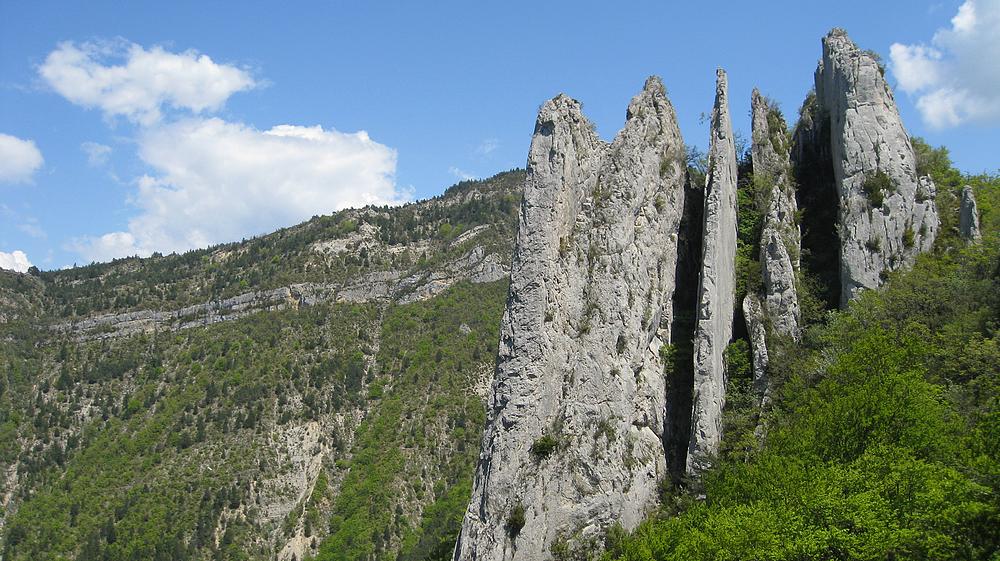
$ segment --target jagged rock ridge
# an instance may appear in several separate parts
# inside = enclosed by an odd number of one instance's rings
[[[728,85],[726,73],[720,68],[717,72],[716,96],[712,116],[708,175],[706,181],[701,274],[699,280],[699,298],[694,345],[694,388],[691,431],[687,460],[687,472],[695,473],[709,466],[712,457],[718,452],[722,431],[722,411],[725,401],[725,373],[724,352],[732,337],[735,285],[737,159],[733,132],[728,107]]]
[[[562,94],[544,104],[539,112],[529,154],[524,195],[512,267],[510,291],[502,325],[497,369],[488,403],[488,422],[473,492],[455,554],[456,560],[548,559],[552,544],[561,543],[574,552],[599,547],[597,540],[613,522],[632,529],[656,501],[658,484],[667,471],[662,442],[665,404],[665,381],[660,346],[669,342],[678,228],[684,203],[685,151],[672,107],[658,78],[650,78],[629,106],[625,126],[610,145],[599,139],[576,101]]]
[[[935,186],[929,177],[917,177],[915,156],[882,69],[874,56],[859,49],[842,29],[833,29],[823,40],[823,57],[815,74],[816,100],[829,120],[832,164],[839,198],[841,302],[842,306],[864,289],[879,287],[888,272],[911,264],[917,254],[930,249],[937,234],[938,220],[934,202]]]

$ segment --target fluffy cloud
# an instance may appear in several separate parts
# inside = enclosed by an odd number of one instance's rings
[[[499,140],[495,138],[487,138],[482,141],[475,151],[477,155],[483,156],[487,156],[494,152],[499,146]]]
[[[25,140],[9,135],[0,133],[0,182],[9,182],[13,183],[29,181],[34,173],[41,167],[44,161],[41,153],[32,140]]]
[[[81,144],[81,149],[87,156],[89,165],[93,167],[100,167],[107,163],[109,157],[113,149],[109,146],[94,142],[87,141]]]
[[[299,222],[315,215],[368,204],[397,204],[409,197],[397,191],[394,182],[396,151],[371,140],[364,131],[351,134],[315,127],[281,125],[265,131],[215,118],[185,120],[144,130],[139,139],[140,156],[156,173],[140,178],[132,202],[140,211],[129,223],[128,231],[110,233],[100,237],[76,240],[71,246],[86,259],[100,261],[122,256],[186,250],[239,239]]]
[[[924,120],[932,127],[941,128],[973,122],[986,123],[1000,121],[1000,43],[1000,0],[966,0],[951,21],[951,27],[939,29],[934,35],[930,45],[907,45],[896,43],[890,46],[891,69],[901,89],[916,98],[916,104]]]
[[[232,94],[255,87],[256,83],[248,72],[234,66],[216,63],[208,56],[193,50],[173,54],[157,46],[147,49],[132,43],[84,43],[79,45],[66,41],[50,53],[39,69],[40,75],[55,91],[73,103],[90,108],[99,108],[108,116],[122,116],[147,126],[161,120],[164,105],[197,113],[219,109]]]
[[[477,179],[477,177],[473,174],[454,166],[449,167],[449,172],[455,177],[463,181]]]
[[[18,272],[25,273],[32,265],[24,251],[16,250],[10,253],[0,251],[0,269],[4,269],[13,270]]]

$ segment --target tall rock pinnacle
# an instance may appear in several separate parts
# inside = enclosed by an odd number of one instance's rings
[[[908,136],[901,121],[892,93],[883,76],[883,71],[874,55],[860,50],[842,29],[833,29],[823,40],[823,56],[815,75],[817,101],[829,118],[832,162],[839,197],[841,306],[863,289],[879,287],[887,272],[912,263],[915,255],[931,248],[938,230],[938,219],[934,201],[935,187],[930,178],[917,178],[915,156]]]
[[[979,218],[977,204],[974,193],[971,187],[967,185],[962,189],[960,204],[959,231],[961,236],[968,241],[977,241],[981,239],[981,235]]]
[[[455,552],[455,560],[548,560],[553,543],[564,544],[571,552],[591,547],[612,522],[634,528],[657,499],[657,484],[667,474],[663,443],[665,383],[660,347],[669,342],[678,228],[684,203],[685,154],[674,111],[658,78],[650,78],[629,106],[626,123],[611,145],[599,140],[576,101],[561,95],[545,103],[539,112],[530,149],[507,305],[502,323],[498,363],[488,405],[488,420],[471,500]]]
[[[722,411],[725,400],[725,374],[724,351],[732,336],[735,290],[736,216],[737,157],[728,106],[728,85],[726,73],[720,68],[717,72],[716,96],[712,115],[708,173],[706,181],[702,247],[702,265],[698,290],[699,298],[694,345],[694,389],[692,413],[692,428],[688,448],[687,471],[693,474],[707,467],[718,450],[721,439]]]
[[[797,340],[799,334],[800,310],[796,286],[796,272],[799,266],[800,232],[795,218],[797,210],[794,186],[791,179],[790,144],[784,119],[778,109],[754,88],[752,96],[752,157],[754,181],[763,184],[769,190],[760,245],[760,259],[764,288],[764,303],[773,331]]]

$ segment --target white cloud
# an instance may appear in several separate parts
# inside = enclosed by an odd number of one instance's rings
[[[112,232],[101,236],[77,238],[65,246],[66,250],[78,252],[87,262],[111,261],[111,259],[136,255],[147,256],[153,252],[138,246],[134,236],[127,232]]]
[[[44,161],[41,153],[33,141],[25,140],[9,135],[0,133],[0,182],[9,182],[13,183],[30,181],[33,175],[42,165]]]
[[[36,239],[43,239],[47,238],[46,232],[40,227],[38,225],[36,220],[32,218],[28,218],[26,221],[18,224],[17,229],[29,236]]]
[[[95,238],[76,239],[70,246],[86,259],[100,261],[128,255],[188,250],[259,234],[340,209],[371,204],[395,204],[405,201],[409,195],[398,191],[394,182],[396,152],[370,139],[364,131],[351,134],[315,127],[281,125],[263,132],[247,125],[213,119],[190,119],[145,130],[139,138],[140,156],[156,173],[139,178],[132,203],[139,208],[139,214],[128,222],[128,231],[114,232]]]
[[[476,149],[476,154],[482,156],[486,156],[490,154],[496,150],[499,146],[499,140],[495,138],[488,138],[484,139]]]
[[[987,123],[1000,121],[1000,43],[1000,0],[966,0],[951,21],[951,27],[939,29],[933,36],[930,46],[921,44],[909,45],[894,43],[890,48],[891,69],[902,90],[916,98],[916,104],[924,120],[932,127],[941,128],[975,122]]]
[[[24,251],[16,250],[10,253],[0,251],[0,269],[6,269],[24,273],[29,269],[32,265]]]
[[[464,181],[469,180],[477,179],[477,176],[452,165],[449,169],[449,173],[450,173],[457,178]]]
[[[100,108],[108,117],[123,116],[147,126],[161,120],[163,106],[189,110],[196,113],[218,110],[232,94],[255,87],[256,83],[248,72],[234,66],[216,63],[208,56],[193,50],[173,54],[158,46],[146,49],[137,44],[121,41],[112,43],[60,43],[39,68],[40,75],[55,91],[73,103],[90,108]]]
[[[85,152],[87,156],[89,165],[93,167],[100,167],[106,164],[113,149],[109,146],[94,142],[88,141],[81,144],[81,150]]]

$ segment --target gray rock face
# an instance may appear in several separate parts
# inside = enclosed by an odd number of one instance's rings
[[[763,405],[768,396],[769,387],[767,373],[767,369],[769,362],[769,356],[766,344],[766,329],[764,312],[759,298],[753,294],[748,294],[743,301],[742,306],[747,325],[748,334],[752,353],[752,362],[753,376],[752,389]]]
[[[960,206],[959,227],[960,236],[969,241],[977,241],[981,239],[981,235],[978,211],[977,205],[974,193],[971,187],[967,185],[962,190]]]
[[[634,528],[657,499],[657,483],[667,474],[662,440],[665,404],[665,378],[659,347],[670,340],[670,306],[686,171],[683,146],[674,111],[659,80],[651,77],[630,104],[625,126],[610,145],[599,139],[575,100],[561,95],[545,103],[539,113],[529,154],[525,188],[512,267],[510,292],[502,324],[497,368],[488,402],[488,421],[471,499],[455,554],[456,560],[549,560],[552,543],[565,541],[574,555],[600,548],[599,537],[614,521]]]
[[[706,181],[701,272],[699,280],[699,300],[694,341],[694,388],[690,439],[688,448],[687,472],[696,473],[707,467],[718,450],[721,439],[722,415],[725,399],[725,374],[724,351],[732,336],[735,284],[737,158],[728,105],[728,85],[725,71],[718,69],[716,94],[712,117],[708,175]]]
[[[766,337],[767,331],[764,310],[758,297],[753,294],[747,294],[743,301],[742,306],[746,323],[752,356],[752,364],[753,376],[752,387],[757,403],[757,412],[758,418],[754,432],[758,442],[762,442],[766,433],[765,420],[767,411],[771,402],[771,390],[769,381],[768,370],[770,358]]]
[[[857,47],[841,29],[833,29],[823,40],[823,56],[815,75],[817,100],[830,119],[832,161],[840,202],[840,233],[841,305],[845,304],[863,289],[877,287],[884,281],[884,273],[912,263],[916,254],[931,249],[939,224],[934,202],[935,188],[930,178],[917,178],[915,156],[908,136],[903,126],[891,91],[875,58]]]
[[[772,328],[777,333],[797,339],[799,334],[800,310],[796,286],[796,272],[799,266],[800,241],[801,235],[795,218],[797,209],[794,186],[790,177],[790,147],[785,122],[777,107],[773,107],[755,88],[752,95],[752,159],[755,182],[765,182],[770,188],[760,244],[760,261],[762,269],[765,303]]]

